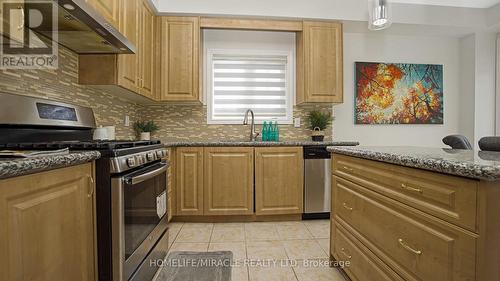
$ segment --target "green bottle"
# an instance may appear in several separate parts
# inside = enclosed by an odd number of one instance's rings
[[[268,141],[269,129],[266,121],[264,121],[262,127],[262,141]]]
[[[272,121],[270,121],[270,140],[272,141],[276,141],[276,128]]]
[[[279,126],[277,120],[275,123],[275,141],[279,142]]]

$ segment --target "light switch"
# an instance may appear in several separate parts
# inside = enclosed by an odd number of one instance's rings
[[[301,126],[301,118],[299,117],[295,118],[294,119],[294,127],[296,128],[300,128]]]

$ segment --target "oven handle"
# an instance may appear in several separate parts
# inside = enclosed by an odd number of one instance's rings
[[[166,171],[167,169],[167,165],[165,164],[163,164],[160,168],[134,177],[126,179],[127,183],[130,184],[134,185],[150,179]]]

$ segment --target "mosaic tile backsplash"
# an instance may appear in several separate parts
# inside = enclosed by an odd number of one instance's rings
[[[249,137],[249,126],[239,125],[221,125],[207,124],[207,110],[206,106],[198,105],[190,105],[171,104],[167,105],[151,105],[143,108],[140,115],[147,120],[153,120],[159,124],[160,130],[153,135],[154,138],[158,138],[164,141],[199,141],[206,140],[210,141],[225,140],[247,140]],[[310,130],[306,129],[305,124],[306,115],[309,111],[314,109],[325,110],[331,110],[331,106],[327,105],[307,105],[294,107],[294,117],[301,117],[302,126],[294,129],[293,125],[280,125],[280,140],[305,140],[310,139]],[[326,133],[325,140],[331,140],[332,136],[332,129],[328,128],[325,132]],[[261,131],[261,125],[257,125],[256,131]]]
[[[102,89],[78,84],[78,55],[65,48],[59,47],[59,70],[0,70],[0,92],[32,96],[76,104],[93,108],[98,125],[106,126],[111,125],[116,125],[116,135],[118,139],[133,139],[135,135],[132,126],[124,126],[124,118],[128,114],[131,123],[136,120],[153,120],[158,123],[160,130],[154,134],[153,138],[165,141],[198,141],[205,140],[210,141],[223,140],[247,140],[250,127],[242,125],[207,125],[207,111],[206,106],[194,104],[172,104],[140,105],[125,99],[117,98],[116,94]],[[280,139],[285,140],[305,140],[310,138],[310,131],[304,125],[306,113],[313,109],[332,110],[330,105],[307,105],[294,108],[294,117],[300,117],[303,123],[301,128],[295,128],[291,125],[280,125]],[[332,130],[329,128],[325,139],[330,140],[332,136]],[[261,131],[260,124],[256,130]]]

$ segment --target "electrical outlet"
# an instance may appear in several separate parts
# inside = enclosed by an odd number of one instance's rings
[[[299,117],[295,118],[294,119],[294,127],[296,128],[300,128],[301,126],[301,118]]]
[[[124,121],[124,126],[128,127],[129,125],[130,127],[130,120],[128,115],[126,115]]]

